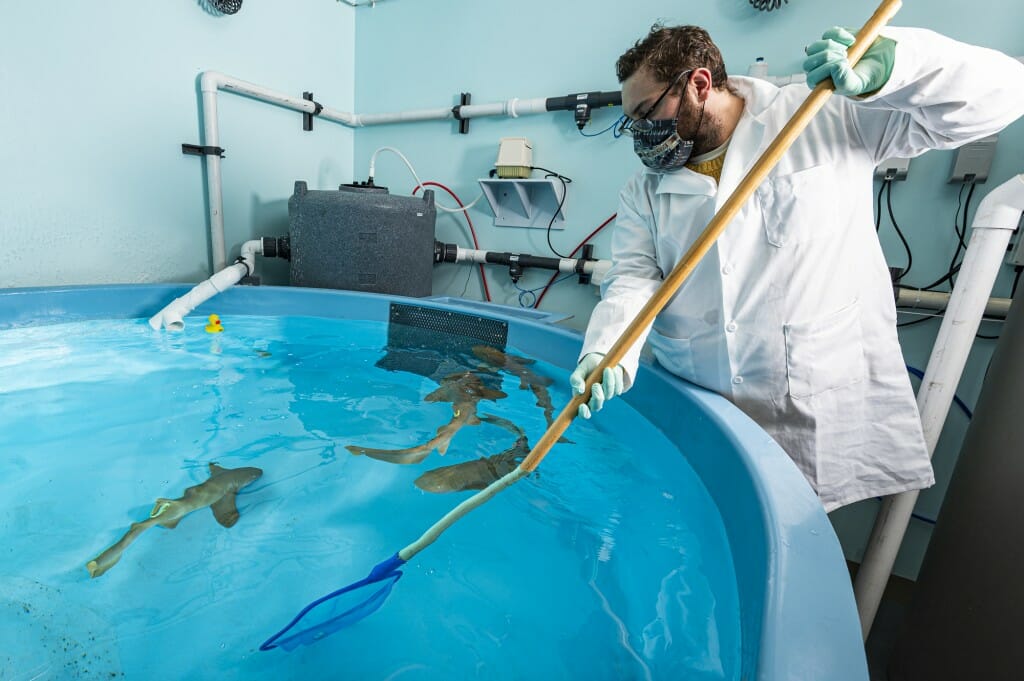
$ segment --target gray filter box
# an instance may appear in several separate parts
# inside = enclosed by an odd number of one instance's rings
[[[402,197],[390,195],[385,187],[343,185],[337,190],[308,190],[306,182],[297,180],[293,196],[289,199],[290,283],[296,286],[338,289],[419,297],[431,295],[436,213],[433,191],[425,190],[422,197]]]

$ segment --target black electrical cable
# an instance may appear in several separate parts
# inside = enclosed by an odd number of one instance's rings
[[[971,199],[974,195],[974,189],[975,185],[971,183],[971,188],[967,194],[967,198],[964,202],[964,215],[958,228],[954,221],[953,228],[956,232],[956,251],[953,255],[953,259],[949,263],[950,269],[956,263],[956,259],[962,251],[967,254],[967,219],[968,213],[971,209]],[[950,280],[948,285],[952,286],[952,280]]]
[[[531,166],[531,170],[539,170],[546,173],[545,178],[555,177],[561,182],[562,188],[562,193],[558,205],[551,218],[547,227],[546,233],[548,246],[551,251],[560,258],[566,258],[570,257],[562,254],[554,248],[551,239],[551,232],[553,224],[556,218],[561,211],[567,194],[567,184],[572,182],[572,179],[562,175],[554,171],[544,168]]]
[[[596,133],[585,133],[581,127],[579,130],[579,135],[586,137],[596,137],[608,132],[611,131],[615,138],[622,136],[616,131],[621,125],[625,116],[621,115],[609,126]]]
[[[885,188],[890,181],[885,179],[880,186],[878,192],[876,199],[875,224],[876,233],[880,233],[880,229],[882,210],[882,195]]]
[[[904,247],[907,257],[907,265],[898,276],[894,278],[894,283],[898,283],[901,280],[910,272],[913,262],[912,253],[907,240],[899,227],[895,218],[891,200],[892,180],[886,180],[883,186],[887,186],[886,193],[886,198],[888,213],[894,228]]]
[[[960,268],[961,263],[958,261],[961,252],[966,253],[967,247],[965,240],[968,223],[968,215],[970,204],[976,185],[971,182],[971,186],[963,205],[962,226],[957,224],[955,216],[954,225],[954,230],[958,238],[958,242],[957,247],[951,260],[948,272],[948,278],[951,289],[954,283],[953,278]],[[957,216],[959,216],[960,202],[958,197],[958,207]],[[966,184],[961,186],[961,195]]]
[[[936,280],[926,286],[918,287],[907,286],[906,288],[921,291],[927,291],[932,290],[944,283],[951,280],[959,271],[961,266],[957,261],[961,249],[966,249],[960,229],[959,223],[961,210],[966,208],[963,201],[963,192],[967,183],[964,183],[961,187],[958,197],[958,206],[954,218],[954,229],[958,238],[958,246],[951,261],[950,266],[946,273]],[[965,209],[963,221],[966,230],[967,214]],[[970,192],[968,194],[968,205],[969,207]],[[974,185],[971,185],[971,193],[974,189]]]
[[[954,217],[954,230],[958,239],[957,247],[951,260],[949,269],[946,274],[927,286],[921,288],[911,289],[921,291],[933,289],[949,280],[951,290],[954,284],[953,279],[962,267],[962,260],[957,262],[961,252],[967,253],[966,235],[968,223],[969,208],[976,185],[973,181],[973,176],[968,175],[958,194],[958,204],[957,211]],[[933,315],[906,322],[896,323],[898,328],[915,325],[941,317],[946,310],[942,308]],[[1010,294],[1011,300],[1014,296],[1024,267],[1016,266],[1015,275]],[[976,333],[975,338],[989,340],[998,340],[999,336],[992,336]],[[967,194],[966,200],[963,199],[963,190],[969,182],[971,187]],[[889,205],[890,219],[892,219],[891,204]],[[963,215],[962,220],[960,214],[962,207]],[[881,188],[878,195],[880,200],[881,194]]]
[[[958,239],[957,256],[961,250],[966,253],[967,248],[966,239],[968,224],[968,218],[969,210],[972,198],[976,185],[972,183],[970,189],[964,202],[964,211],[960,228],[957,232]]]
[[[958,263],[956,266],[930,285],[916,290],[931,290],[945,282],[951,280],[959,271],[962,265]]]

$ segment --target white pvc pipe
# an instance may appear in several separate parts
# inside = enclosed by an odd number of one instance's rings
[[[897,307],[914,308],[942,311],[948,307],[951,294],[946,292],[930,291],[902,287],[898,287],[896,303]],[[986,317],[1006,318],[1012,299],[1006,298],[990,297],[987,302],[984,311]]]
[[[184,318],[194,309],[215,295],[233,286],[244,277],[255,272],[255,256],[263,253],[262,239],[244,242],[241,251],[240,261],[221,270],[211,277],[197,285],[184,295],[172,301],[148,321],[153,329],[183,330],[184,326]]]
[[[918,402],[928,454],[933,454],[1005,253],[1007,245],[1024,209],[1024,173],[998,186],[983,199],[973,220],[970,240],[918,393]],[[864,638],[868,636],[919,494],[918,489],[884,498],[867,547],[856,577],[854,587]]]
[[[309,114],[350,127],[359,127],[371,125],[450,119],[455,117],[453,107],[358,115],[323,106],[316,102],[296,97],[215,71],[202,72],[200,80],[203,108],[204,145],[214,147],[219,145],[216,91],[221,90],[235,93],[268,103]],[[212,265],[212,272],[224,270],[226,259],[220,157],[214,154],[206,154]],[[522,114],[546,113],[546,98],[520,99],[514,98],[503,102],[460,106],[458,115],[464,119],[488,116],[504,116],[517,117]]]
[[[221,157],[216,154],[206,155],[207,184],[211,250],[213,272],[222,271],[226,265],[221,174]],[[203,110],[204,144],[213,147],[219,146],[218,116],[217,108],[216,89],[211,91],[204,88],[202,92]]]
[[[215,71],[205,71],[201,77],[201,88],[203,92],[215,92],[219,89],[247,96],[262,101],[305,113],[315,114],[318,103],[283,93]],[[343,124],[352,127],[356,125],[354,114],[340,111],[323,105],[317,118],[322,118]]]
[[[538,98],[523,100],[514,98],[503,102],[473,105],[463,105],[458,108],[460,118],[465,119],[492,116],[504,116],[517,117],[522,114],[546,113],[546,98]],[[453,107],[386,113],[354,115],[354,126],[363,126],[383,124],[414,122],[428,120],[455,119]]]

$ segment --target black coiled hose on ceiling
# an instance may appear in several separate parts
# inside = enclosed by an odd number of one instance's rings
[[[761,11],[770,11],[778,9],[784,4],[788,4],[788,0],[749,0],[750,5]]]
[[[238,12],[242,4],[242,0],[208,0],[215,10],[221,13],[230,15]]]

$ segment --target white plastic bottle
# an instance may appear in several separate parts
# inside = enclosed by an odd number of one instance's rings
[[[764,79],[767,78],[768,72],[768,65],[763,57],[757,57],[754,63],[749,66],[747,75],[752,77]]]

